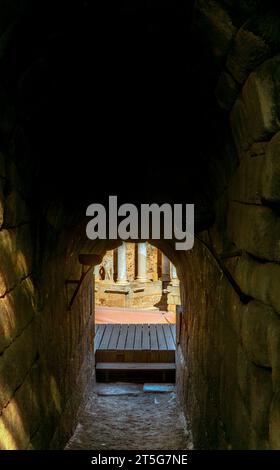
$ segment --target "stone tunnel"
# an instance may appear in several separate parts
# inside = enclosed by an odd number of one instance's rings
[[[78,256],[82,253],[104,254],[120,245],[121,241],[89,240],[86,236],[86,207],[93,202],[107,204],[108,196],[116,194],[122,202],[195,203],[195,244],[191,251],[176,251],[172,240],[157,240],[153,243],[175,264],[180,281],[183,315],[179,326],[179,342],[176,354],[177,394],[191,425],[194,449],[280,449],[280,157],[280,17],[277,2],[254,0],[200,0],[185,2],[150,2],[147,9],[128,7],[107,9],[84,2],[9,0],[0,3],[0,365],[0,449],[63,449],[75,429],[79,408],[94,384],[94,316],[89,281],[85,279],[70,311],[67,281],[79,279],[81,272]]]

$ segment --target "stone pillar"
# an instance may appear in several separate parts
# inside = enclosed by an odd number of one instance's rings
[[[168,258],[162,253],[162,281],[170,281],[170,262]]]
[[[178,286],[179,284],[179,280],[177,276],[177,271],[175,266],[171,263],[171,282],[173,286]]]
[[[126,262],[126,246],[124,242],[122,242],[122,245],[118,247],[117,252],[117,267],[118,271],[117,284],[119,284],[124,285],[128,283],[127,277]]]
[[[137,276],[137,280],[140,282],[147,282],[147,247],[146,243],[138,243],[137,248],[138,259]]]

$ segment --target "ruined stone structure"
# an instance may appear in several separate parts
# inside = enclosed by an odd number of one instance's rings
[[[191,0],[182,15],[165,15],[159,28],[173,32],[184,28],[182,36],[158,40],[158,35],[150,35],[148,43],[134,37],[141,31],[158,31],[153,13],[134,22],[126,11],[106,17],[93,11],[87,2],[74,2],[61,9],[57,2],[11,1],[0,4],[0,144],[0,449],[40,449],[63,448],[75,427],[77,412],[94,379],[92,271],[87,274],[70,310],[69,303],[82,270],[77,257],[81,253],[96,253],[101,255],[122,245],[120,240],[90,242],[85,235],[85,209],[89,201],[106,202],[109,194],[118,194],[126,201],[195,202],[196,236],[194,250],[187,252],[176,251],[172,240],[157,240],[153,243],[174,263],[180,281],[183,316],[178,318],[177,387],[181,402],[191,421],[195,449],[280,449],[280,289],[280,143],[280,65],[279,8],[273,1],[245,0]],[[41,15],[38,4],[46,8]]]
[[[95,267],[95,304],[111,307],[123,307],[148,308],[164,310],[176,312],[176,305],[181,305],[180,297],[179,282],[175,266],[155,247],[146,243],[125,243],[117,249],[106,253],[100,265]]]

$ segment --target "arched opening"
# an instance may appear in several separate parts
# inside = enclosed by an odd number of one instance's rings
[[[123,242],[116,250],[107,252],[103,258],[101,264],[95,267],[95,341],[96,377],[98,381],[120,380],[144,382],[175,382],[176,319],[176,313],[180,308],[180,294],[179,281],[175,267],[161,251],[146,242],[136,244]]]
[[[154,329],[154,336],[148,332],[151,342],[147,348],[123,348],[117,350],[110,348],[97,348],[91,358],[91,367],[96,367],[96,376],[97,383],[92,383],[86,406],[80,410],[78,425],[73,435],[67,444],[67,449],[98,449],[102,440],[104,449],[119,448],[129,436],[134,436],[131,441],[136,445],[137,435],[145,435],[145,447],[161,448],[168,445],[178,449],[191,448],[192,442],[190,428],[178,404],[173,372],[175,368],[175,347],[171,349],[159,347],[158,339]],[[102,260],[98,267],[103,265],[104,255],[113,249],[123,248],[123,244],[120,240],[113,244],[102,241],[92,243],[84,239],[79,246],[78,251],[98,254]],[[175,261],[174,256],[175,252],[172,247],[159,241],[157,245]],[[169,274],[170,278],[164,277],[163,284],[165,289],[170,283],[172,273],[169,265],[167,273],[163,268],[164,274]],[[111,323],[112,330],[103,343],[114,341],[114,327]],[[98,326],[92,317],[91,323],[95,323],[95,337],[93,344],[103,338],[98,338]],[[170,439],[169,432],[170,426],[177,428],[174,434]],[[98,416],[93,427],[91,418],[92,414]],[[120,368],[124,364],[133,366],[132,369]],[[162,328],[162,339],[166,342],[166,337]],[[112,363],[115,359],[116,368],[112,368]],[[126,341],[130,339],[126,329]],[[166,370],[166,364],[174,366]],[[104,366],[98,370],[98,363]],[[175,336],[171,340],[177,344]],[[156,347],[152,345],[152,340],[156,342]],[[90,282],[91,274],[88,279],[85,283]],[[121,331],[119,331],[119,338],[121,342]],[[157,253],[157,248],[150,251]],[[107,363],[110,368],[103,368]],[[121,287],[128,285],[122,282]],[[142,312],[137,309],[137,315]],[[134,331],[134,341],[137,335]],[[116,421],[116,412],[119,417]],[[169,327],[169,322],[164,324]],[[147,281],[148,285],[153,281]],[[126,419],[129,414],[130,420]],[[93,268],[92,273],[97,270]]]

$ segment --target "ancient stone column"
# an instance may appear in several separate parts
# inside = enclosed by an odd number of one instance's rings
[[[179,279],[178,279],[176,267],[171,263],[171,282],[173,286],[178,286],[179,284]]]
[[[147,247],[146,243],[138,243],[137,248],[138,259],[137,276],[137,280],[140,282],[147,282]]]
[[[122,245],[118,247],[117,252],[117,270],[118,268],[117,284],[119,284],[124,285],[128,283],[127,277],[126,260],[126,246],[124,242],[122,242]]]
[[[95,281],[98,281],[99,279],[99,273],[100,265],[95,265],[94,268]]]
[[[168,258],[163,254],[162,255],[162,281],[170,281],[170,262]]]

